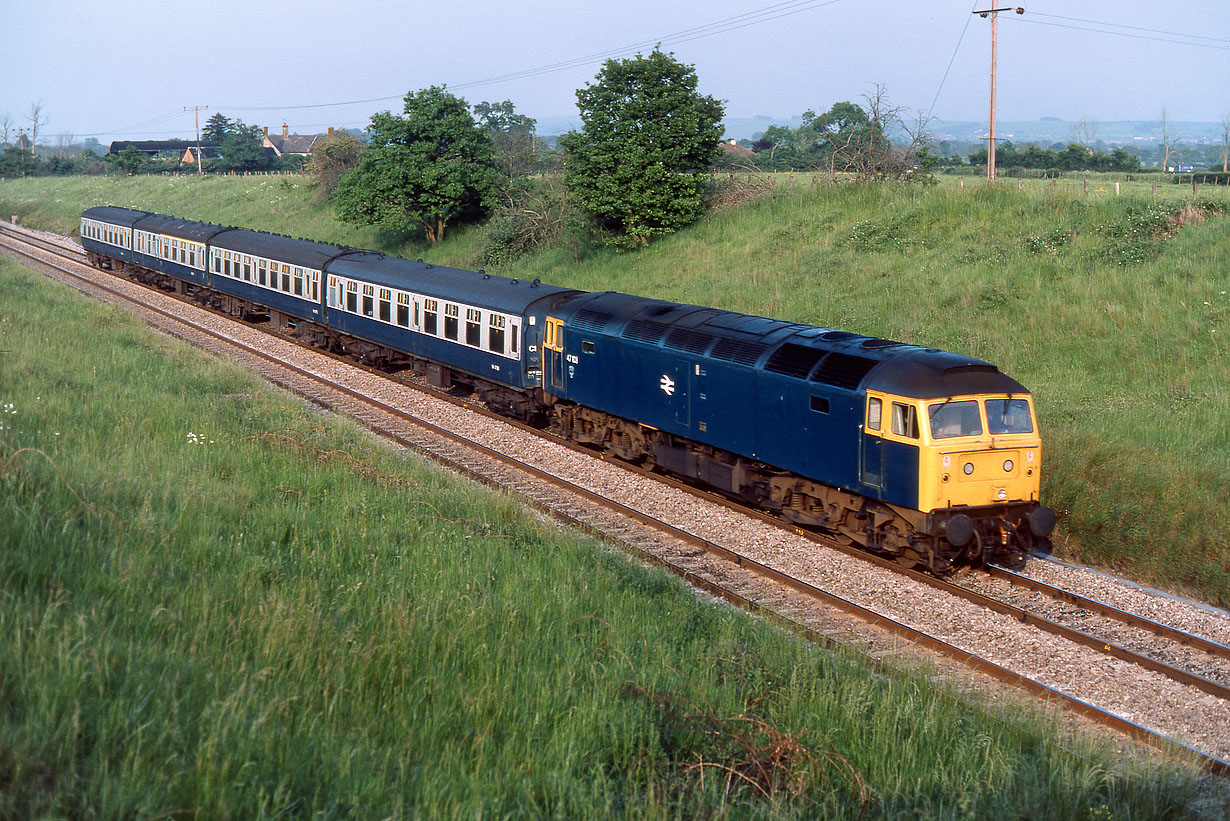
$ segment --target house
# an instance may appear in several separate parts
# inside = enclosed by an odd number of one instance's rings
[[[192,146],[186,149],[181,160],[181,165],[196,164],[198,161],[198,147]],[[202,144],[199,149],[200,159],[211,159],[216,158],[220,155],[214,146]]]
[[[732,138],[728,141],[724,140],[719,143],[720,147],[730,156],[737,159],[749,158],[755,155],[752,150],[738,144],[736,140]]]
[[[268,127],[265,127],[262,145],[268,149],[272,149],[276,156],[280,157],[287,154],[310,156],[317,141],[326,136],[334,136],[334,127],[329,127],[327,135],[316,134],[312,135],[295,135],[289,134],[289,126],[284,121],[281,136],[270,136]]]
[[[120,153],[129,148],[133,148],[152,157],[165,152],[175,152],[176,157],[189,143],[184,140],[164,140],[160,141],[112,141],[108,153],[115,155]]]

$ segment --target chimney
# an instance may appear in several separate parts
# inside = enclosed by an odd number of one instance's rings
[[[329,128],[328,126],[328,136],[332,137],[333,135],[334,137],[334,127],[330,126]]]
[[[264,136],[268,138],[268,134],[269,130],[268,126],[264,126]]]
[[[289,136],[288,128],[288,124],[284,122],[283,124],[282,135],[284,138]]]

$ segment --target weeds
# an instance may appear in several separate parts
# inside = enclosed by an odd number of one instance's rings
[[[710,706],[698,706],[680,696],[650,690],[631,680],[621,687],[621,695],[645,701],[654,709],[659,740],[665,757],[663,764],[683,788],[704,793],[707,778],[718,780],[725,795],[749,791],[772,802],[786,795],[814,794],[829,789],[852,792],[862,811],[873,803],[865,781],[842,754],[806,743],[805,738],[821,734],[806,731],[789,734],[755,711],[757,699],[752,698],[742,713],[724,716]],[[840,782],[834,787],[829,786],[830,777]]]

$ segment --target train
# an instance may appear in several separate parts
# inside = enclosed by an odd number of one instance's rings
[[[411,369],[438,388],[472,392],[493,410],[616,458],[682,479],[911,567],[944,576],[958,567],[993,562],[1018,568],[1031,553],[1049,553],[1056,515],[1039,501],[1042,448],[1031,392],[992,364],[965,355],[834,329],[609,291],[589,292],[338,245],[111,206],[96,206],[83,211],[79,236],[90,263],[238,318],[261,322],[324,349],[385,369]]]

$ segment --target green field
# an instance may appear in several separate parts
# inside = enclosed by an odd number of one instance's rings
[[[1225,606],[1230,603],[1230,374],[1225,321],[1230,312],[1230,192],[1202,187],[1193,203],[1190,187],[1121,178],[1091,175],[1086,195],[1084,180],[1005,182],[996,187],[942,177],[938,186],[824,184],[824,177],[778,174],[772,195],[716,214],[638,253],[620,255],[571,242],[505,266],[502,273],[587,289],[613,289],[818,324],[953,350],[992,361],[1035,392],[1044,438],[1044,499],[1060,513],[1059,556],[1102,566]],[[109,203],[375,248],[446,264],[477,267],[484,238],[482,226],[453,229],[438,248],[337,223],[298,178],[136,178],[43,179],[0,182],[0,212],[49,229],[72,233],[82,208]]]
[[[1009,704],[979,709],[915,673],[875,674],[844,654],[820,651],[746,616],[696,599],[673,577],[635,566],[602,546],[545,525],[509,500],[451,477],[374,441],[355,425],[316,412],[236,367],[149,331],[138,321],[0,257],[0,656],[0,818],[567,817],[1163,818],[1188,816],[1201,799],[1199,775],[1174,765],[1145,764],[1087,739],[1074,739]]]

